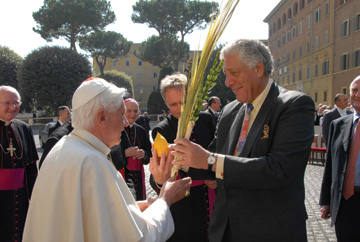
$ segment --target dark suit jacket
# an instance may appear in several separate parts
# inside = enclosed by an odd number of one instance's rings
[[[54,127],[49,128],[49,131],[48,135],[50,136],[57,128],[61,126],[61,125],[59,121],[57,121]]]
[[[218,114],[213,112],[212,109],[211,111],[209,107],[205,112],[209,113],[211,115],[214,126],[215,127],[216,127],[218,120]]]
[[[322,129],[322,133],[325,145],[327,146],[328,140],[329,142],[328,136],[329,138],[329,130],[331,122],[336,119],[342,117],[337,109],[338,108],[333,108],[332,110],[324,114],[323,118]],[[351,112],[347,110],[346,112],[347,114],[351,114]]]
[[[319,205],[330,205],[331,223],[331,227],[335,223],[340,204],[347,163],[350,150],[351,141],[353,125],[353,115],[349,115],[333,121],[330,126],[329,141],[327,150],[328,150],[324,172],[321,189]]]
[[[233,156],[236,144],[238,140],[244,116],[244,104],[235,101],[225,106],[218,124],[214,140],[209,148],[216,147],[216,153],[225,154],[224,169],[224,179],[217,179],[218,189],[209,231],[210,241],[217,242],[222,241],[223,236],[230,237],[235,241],[278,241],[306,241],[306,233],[305,222],[307,215],[304,202],[305,196],[304,175],[314,135],[314,103],[310,97],[295,91],[289,91],[272,83],[271,88],[256,118],[253,123],[239,157]]]

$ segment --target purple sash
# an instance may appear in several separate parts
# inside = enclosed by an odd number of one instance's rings
[[[24,186],[24,173],[25,169],[23,168],[19,168],[17,169],[0,169],[0,190],[11,190],[20,188]]]

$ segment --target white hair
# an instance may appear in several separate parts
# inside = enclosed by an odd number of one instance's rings
[[[93,128],[96,114],[99,109],[104,109],[105,112],[111,113],[117,111],[123,103],[123,98],[127,92],[125,88],[120,88],[111,83],[111,86],[98,95],[90,101],[85,104],[77,109],[72,113],[72,125],[74,128],[81,129],[89,130]]]
[[[5,91],[14,93],[19,97],[19,101],[21,101],[21,97],[18,91],[14,88],[10,86],[9,86],[4,85],[0,86],[0,92],[4,91],[5,93]]]

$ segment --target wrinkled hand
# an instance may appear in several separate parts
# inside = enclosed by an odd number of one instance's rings
[[[128,157],[135,157],[135,156],[137,153],[139,149],[138,146],[133,146],[135,147],[130,147],[126,149],[125,150],[125,155],[126,159]]]
[[[206,184],[208,188],[212,189],[216,189],[217,188],[217,184],[216,180],[204,180],[205,185]]]
[[[173,159],[173,157],[170,153],[166,158],[165,156],[165,152],[162,153],[160,160],[157,156],[157,152],[156,150],[152,150],[152,158],[150,159],[149,170],[153,176],[156,183],[160,185],[164,184],[169,178],[171,173],[172,164],[171,162]]]
[[[324,205],[322,206],[321,206],[320,210],[321,214],[321,218],[323,219],[327,219],[331,217],[330,212],[330,206],[328,205]]]
[[[207,169],[208,165],[207,160],[210,154],[210,152],[206,150],[199,145],[192,142],[187,139],[182,138],[178,138],[174,141],[176,145],[171,145],[170,148],[174,150],[170,153],[176,158],[173,160],[173,164],[176,165],[188,166],[199,169]]]
[[[171,179],[169,179],[165,182],[160,191],[160,193],[158,199],[162,199],[167,203],[169,207],[174,203],[184,198],[186,190],[190,190],[192,181],[190,177],[185,178],[174,181],[171,181]]]
[[[135,159],[143,159],[145,157],[145,153],[143,149],[139,149],[135,152],[137,153],[133,156]]]

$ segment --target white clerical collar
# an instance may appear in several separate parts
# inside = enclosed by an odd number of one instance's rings
[[[102,153],[106,155],[108,155],[110,152],[110,148],[105,144],[97,137],[88,131],[87,130],[79,129],[75,129],[69,134],[73,133],[76,135],[74,136],[79,136],[87,142],[89,143]]]
[[[3,121],[5,126],[11,125],[9,124],[14,120],[6,121],[5,121],[1,119],[0,120]]]

